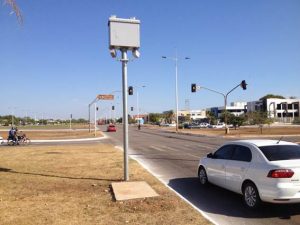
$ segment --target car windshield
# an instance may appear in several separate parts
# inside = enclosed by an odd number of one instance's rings
[[[258,148],[263,152],[263,153],[269,161],[289,160],[300,159],[300,146],[298,145],[275,145],[271,146],[262,146]]]

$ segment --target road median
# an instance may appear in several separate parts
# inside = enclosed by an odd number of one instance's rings
[[[97,144],[89,144],[54,146],[34,146],[2,147],[0,153],[0,218],[1,224],[99,224],[207,224],[211,224],[191,207],[144,169],[134,160],[130,160],[130,175],[131,181],[146,181],[158,193],[160,197],[124,201],[116,202],[110,187],[112,182],[122,182],[123,170],[123,161],[122,152],[107,144]]]

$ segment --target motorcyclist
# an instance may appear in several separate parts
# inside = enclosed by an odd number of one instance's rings
[[[17,133],[18,129],[13,127],[12,127],[10,131],[9,130],[8,140],[12,140],[13,142],[18,143],[17,138]]]

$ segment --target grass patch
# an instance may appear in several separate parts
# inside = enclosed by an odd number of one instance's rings
[[[2,225],[19,224],[17,225],[48,224],[64,225],[69,224],[110,224],[115,225],[122,224],[192,224],[209,224],[209,222],[162,184],[154,177],[142,168],[136,161],[130,160],[130,180],[144,180],[150,184],[160,196],[156,198],[133,200],[122,202],[115,202],[110,189],[110,183],[123,179],[123,154],[108,144],[78,144],[76,145],[52,146],[36,146],[0,147],[0,220]]]
[[[93,132],[89,133],[89,131],[87,130],[72,130],[68,131],[62,130],[54,130],[56,131],[50,130],[38,130],[32,131],[33,130],[28,131],[24,130],[26,131],[21,130],[26,134],[26,136],[32,140],[41,140],[68,139],[86,138],[90,138],[95,137]],[[8,130],[7,132],[3,131],[0,131],[0,136],[1,136],[5,139],[6,139],[8,135]],[[96,137],[101,137],[102,133],[99,131],[96,132]]]

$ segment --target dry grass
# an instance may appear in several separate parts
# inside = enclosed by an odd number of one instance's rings
[[[28,138],[30,138],[32,140],[46,140],[63,139],[67,139],[86,138],[90,138],[95,137],[94,134],[94,132],[89,133],[89,131],[87,130],[81,131],[83,130],[73,130],[67,131],[61,130],[51,131],[43,130],[40,130],[36,131],[24,131],[24,132]],[[0,134],[4,139],[6,139],[8,135],[8,132],[1,131]],[[99,131],[96,132],[96,137],[101,137],[102,135],[103,134]]]
[[[179,198],[155,178],[139,166],[137,162],[130,160],[130,174],[131,180],[145,180],[159,193],[161,197],[121,202],[114,201],[110,188],[111,182],[120,181],[123,175],[123,168],[122,153],[111,146],[103,144],[87,144],[83,145],[51,146],[9,147],[0,147],[0,217],[1,225],[10,225],[53,224],[57,225],[76,224],[109,224],[113,225],[122,224],[192,224],[210,224],[202,216]]]

